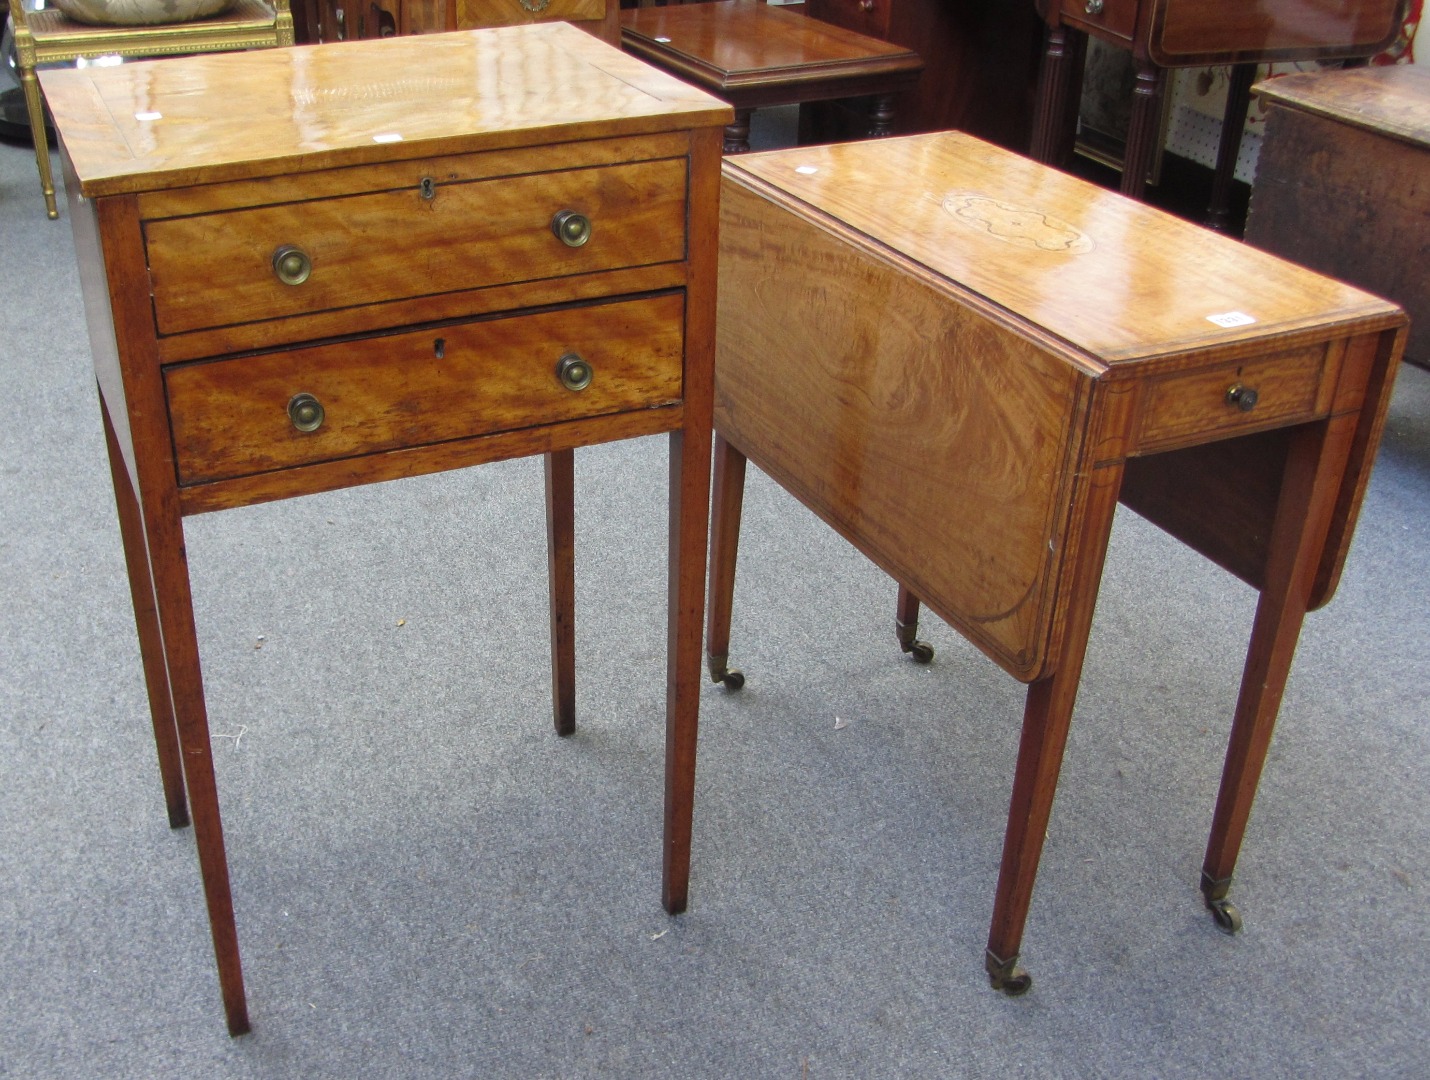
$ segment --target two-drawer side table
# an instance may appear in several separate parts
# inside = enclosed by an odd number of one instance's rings
[[[669,638],[663,901],[672,913],[685,907],[688,879],[709,475],[716,221],[721,133],[731,114],[723,104],[562,23],[42,73],[61,142],[70,210],[170,824],[193,822],[228,1026],[235,1035],[249,1028],[202,685],[182,522],[186,515],[538,453],[545,454],[556,730],[574,730],[573,447],[648,434],[670,432]]]
[[[995,988],[1024,992],[1031,980],[1017,961],[1074,702],[1118,499],[1261,591],[1202,876],[1203,898],[1224,930],[1240,924],[1227,892],[1304,615],[1334,592],[1365,488],[1404,337],[1405,316],[1394,305],[962,134],[948,133],[750,155],[723,163],[715,419],[717,437],[708,642],[711,677],[738,686],[727,660],[744,464],[754,462],[1029,689],[985,965]]]

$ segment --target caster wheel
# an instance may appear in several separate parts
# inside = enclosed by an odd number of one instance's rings
[[[908,651],[913,661],[920,664],[927,664],[931,662],[935,654],[933,647],[926,642],[916,641],[909,647]]]
[[[745,685],[745,678],[742,672],[738,670],[733,669],[728,671],[721,677],[720,681],[725,688],[730,691],[738,691]]]
[[[1242,918],[1237,908],[1229,901],[1224,899],[1208,902],[1208,907],[1219,930],[1228,935],[1233,935],[1240,931],[1243,925]]]
[[[1012,971],[1007,976],[990,973],[990,984],[992,988],[1001,992],[1006,996],[1015,997],[1025,995],[1032,987],[1032,978],[1029,972],[1020,965],[1014,965]]]

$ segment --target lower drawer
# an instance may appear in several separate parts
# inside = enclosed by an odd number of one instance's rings
[[[684,294],[673,294],[485,320],[433,329],[167,368],[165,379],[180,484],[194,484],[395,449],[675,403],[682,394]],[[575,356],[589,366],[589,384],[574,390],[557,373],[564,359]],[[568,382],[579,383],[580,367],[567,362]]]

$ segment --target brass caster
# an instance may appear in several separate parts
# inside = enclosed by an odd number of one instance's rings
[[[1031,990],[1032,980],[1030,973],[1019,963],[1016,955],[1008,960],[1000,960],[990,952],[985,952],[985,967],[988,973],[991,987],[1010,997],[1021,996]]]
[[[712,682],[722,684],[727,690],[736,691],[742,688],[745,682],[745,676],[737,669],[728,669],[727,664],[728,657],[723,656],[708,656],[708,668]]]
[[[1234,935],[1242,929],[1243,923],[1241,915],[1235,905],[1223,898],[1216,900],[1207,900],[1207,906],[1219,930],[1228,935]]]
[[[915,641],[904,649],[915,663],[926,664],[931,662],[935,654],[934,648],[925,641]]]

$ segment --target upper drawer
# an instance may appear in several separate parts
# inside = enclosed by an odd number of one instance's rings
[[[684,293],[674,292],[652,297],[553,310],[235,358],[170,366],[164,372],[180,484],[191,484],[530,427],[675,404],[683,394]],[[558,374],[566,357],[577,357],[591,376],[586,386],[568,387]],[[311,397],[305,412],[299,397]]]
[[[399,188],[145,222],[145,233],[157,325],[161,335],[406,298],[680,260],[685,257],[686,160],[670,159],[484,179],[442,182],[440,175]],[[553,218],[569,210],[590,221],[589,241],[572,247],[555,234]],[[282,250],[297,251],[291,265],[310,268],[295,285],[279,279],[274,256]]]

